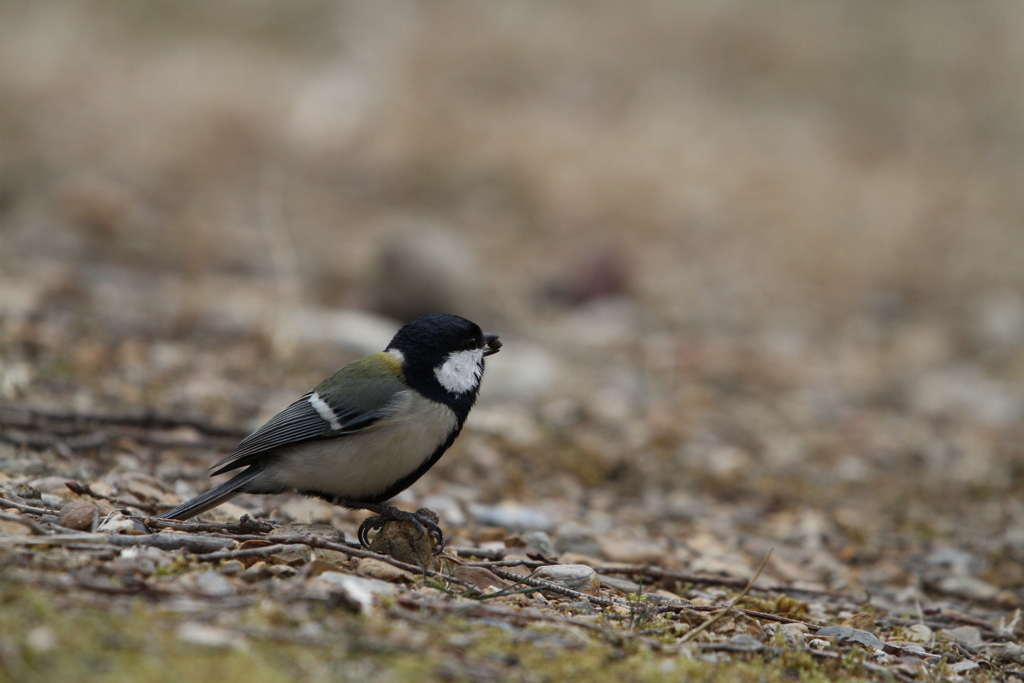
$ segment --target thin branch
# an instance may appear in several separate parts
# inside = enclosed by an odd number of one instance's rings
[[[47,530],[32,520],[23,516],[0,513],[0,520],[17,523],[25,526],[31,530],[32,534],[39,536],[44,536],[48,534]]]
[[[218,562],[222,560],[229,560],[258,557],[267,557],[279,553],[300,548],[306,549],[308,545],[297,543],[292,544],[275,544],[267,546],[229,551],[216,552],[197,555],[197,560],[204,562]]]
[[[56,510],[35,507],[22,504],[0,497],[0,508],[6,508],[15,509],[25,513],[37,515],[54,514]]]
[[[150,529],[169,529],[188,532],[216,532],[228,534],[243,534],[268,533],[278,526],[268,520],[257,520],[246,514],[241,517],[238,522],[221,523],[209,522],[192,522],[152,517],[143,518],[143,523]]]

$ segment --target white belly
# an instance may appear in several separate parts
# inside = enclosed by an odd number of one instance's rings
[[[382,491],[418,468],[448,437],[457,424],[456,416],[449,408],[410,391],[403,391],[397,397],[391,414],[370,427],[355,433],[334,438],[307,442],[275,450],[274,463],[245,487],[249,491],[295,489],[302,491],[315,491],[357,500],[361,500]]]

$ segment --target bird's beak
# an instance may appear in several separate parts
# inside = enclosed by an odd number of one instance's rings
[[[502,346],[502,343],[497,335],[493,334],[484,334],[484,350],[483,355],[486,356],[492,355],[498,352]]]

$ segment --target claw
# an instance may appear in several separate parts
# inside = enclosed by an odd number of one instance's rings
[[[445,548],[444,536],[438,524],[424,515],[391,508],[387,513],[367,518],[362,522],[357,531],[357,537],[361,545],[368,548],[370,544],[368,534],[370,530],[379,531],[388,521],[409,521],[416,525],[421,534],[428,533],[438,547],[434,554],[440,554]]]

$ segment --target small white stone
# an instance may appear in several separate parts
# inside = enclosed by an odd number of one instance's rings
[[[189,644],[215,648],[225,648],[232,647],[245,650],[246,642],[243,637],[225,629],[196,622],[183,622],[178,628],[176,634],[178,639]]]
[[[56,634],[49,627],[43,626],[38,626],[28,631],[26,635],[26,645],[29,649],[38,654],[49,652],[55,649],[59,643]]]

